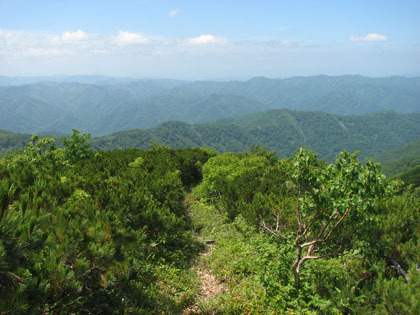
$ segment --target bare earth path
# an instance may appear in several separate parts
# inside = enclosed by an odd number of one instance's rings
[[[212,271],[204,267],[201,261],[204,257],[210,255],[214,248],[215,244],[206,245],[206,249],[200,254],[194,267],[192,268],[200,278],[201,285],[201,289],[199,292],[199,296],[194,305],[191,306],[184,310],[183,314],[202,314],[201,310],[199,305],[208,303],[210,299],[214,298],[225,290],[224,284],[217,280]]]
[[[191,314],[204,314],[200,305],[204,305],[209,303],[213,299],[226,290],[224,284],[217,279],[212,271],[208,268],[208,264],[204,263],[204,261],[213,251],[216,245],[214,240],[209,241],[203,241],[206,243],[205,248],[198,257],[192,269],[196,273],[200,279],[201,288],[198,294],[198,296],[194,304],[185,309],[182,314],[184,315]],[[190,215],[194,222],[194,214],[189,211]]]

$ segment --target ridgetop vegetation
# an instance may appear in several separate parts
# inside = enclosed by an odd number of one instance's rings
[[[234,270],[218,265],[226,273],[237,272],[236,281],[255,280],[241,288],[248,297],[239,304],[224,300],[238,312],[282,313],[329,314],[393,313],[416,314],[419,306],[416,288],[420,277],[420,273],[417,269],[419,258],[419,234],[418,211],[420,204],[419,191],[409,192],[402,190],[400,181],[389,181],[379,170],[379,166],[370,161],[364,165],[359,162],[355,154],[341,153],[333,165],[316,159],[314,154],[305,150],[299,150],[291,160],[277,159],[269,152],[257,148],[240,156],[227,153],[212,158],[203,166],[203,180],[196,192],[204,203],[214,205],[219,213],[225,214],[229,222],[224,229],[240,229],[231,233],[241,240],[224,240],[225,235],[221,234],[223,255],[230,255],[234,244],[243,242],[244,250],[235,249],[238,257],[252,247],[258,253],[254,263],[237,262],[241,266],[233,266]],[[256,302],[257,297],[251,297],[248,290],[257,290],[262,304]],[[220,252],[214,255],[216,260]]]
[[[53,139],[33,137],[32,142],[23,150],[0,160],[0,203],[1,207],[0,226],[0,314],[39,313],[47,314],[82,312],[119,314],[154,310],[178,303],[181,308],[191,301],[191,296],[186,295],[178,302],[169,296],[161,296],[155,284],[161,272],[179,273],[179,268],[187,268],[190,260],[202,247],[193,234],[183,204],[185,188],[200,180],[200,164],[205,162],[213,153],[209,151],[197,149],[175,150],[164,147],[155,147],[148,151],[132,150],[94,153],[87,149],[87,136],[74,131],[73,137],[64,140],[64,149],[55,147]]]
[[[198,313],[251,314],[416,314],[419,308],[420,258],[420,190],[402,188],[402,182],[387,179],[372,160],[361,164],[356,154],[341,152],[333,164],[320,160],[307,149],[298,149],[293,158],[281,159],[265,148],[255,147],[244,153],[217,153],[210,149],[176,149],[154,145],[147,151],[135,149],[93,152],[89,150],[87,135],[74,130],[72,136],[63,140],[63,148],[56,147],[54,139],[34,137],[24,149],[0,159],[0,314],[28,314],[93,313],[180,314],[195,304]],[[196,235],[215,241],[214,250],[202,261],[227,288],[211,300],[199,303],[200,284],[192,266],[204,244]]]

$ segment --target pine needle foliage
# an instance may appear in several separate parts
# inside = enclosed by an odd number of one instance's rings
[[[0,314],[59,314],[82,313],[106,314],[145,313],[153,312],[157,304],[167,309],[177,309],[185,301],[168,298],[163,299],[158,293],[158,279],[162,277],[161,269],[186,268],[199,250],[201,245],[191,231],[189,219],[186,215],[183,202],[186,187],[192,185],[201,179],[201,167],[214,152],[198,149],[178,150],[157,146],[148,151],[134,150],[119,150],[93,153],[89,149],[88,136],[75,130],[71,137],[63,140],[64,148],[57,148],[52,139],[34,136],[28,146],[16,154],[0,159]]]

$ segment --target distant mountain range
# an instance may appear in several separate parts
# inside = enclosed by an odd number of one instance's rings
[[[31,84],[43,82],[73,82],[89,84],[105,84],[128,83],[134,81],[139,80],[139,78],[121,77],[115,77],[96,75],[55,75],[53,76],[16,76],[12,77],[6,76],[0,76],[0,86],[15,86]]]
[[[181,121],[192,124],[239,116],[274,109],[286,108],[291,110],[322,111],[333,114],[348,115],[359,115],[384,110],[393,110],[400,113],[420,113],[420,78],[391,77],[383,78],[369,78],[361,76],[342,76],[334,77],[321,75],[310,77],[297,77],[285,79],[270,79],[259,77],[247,81],[213,82],[189,82],[173,80],[132,80],[128,78],[118,79],[92,76],[84,77],[54,77],[55,82],[39,82],[34,78],[14,78],[0,77],[0,128],[14,132],[29,133],[68,133],[74,128],[97,135],[103,135],[118,131],[142,128],[149,128],[166,121]]]

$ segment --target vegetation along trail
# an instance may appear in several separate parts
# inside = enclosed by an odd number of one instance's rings
[[[420,308],[420,273],[417,266],[420,261],[420,190],[386,178],[372,161],[360,162],[357,155],[343,152],[331,163],[319,159],[308,149],[299,149],[292,158],[277,158],[275,153],[259,147],[240,153],[218,153],[210,149],[177,149],[155,145],[148,150],[132,149],[94,152],[89,149],[88,136],[75,130],[72,136],[63,140],[63,148],[58,148],[52,139],[35,136],[24,150],[0,158],[0,314],[262,314],[410,314],[417,315]],[[410,172],[404,178],[416,179],[417,173]]]

